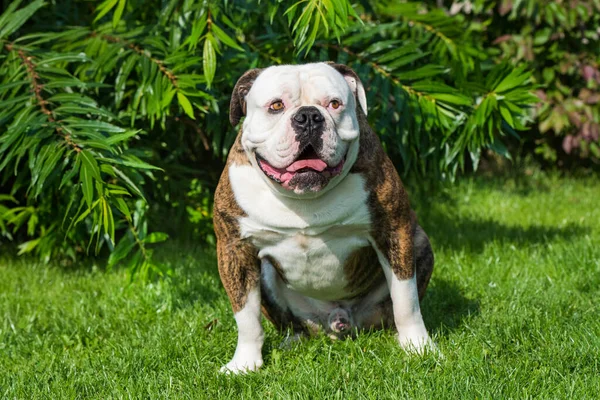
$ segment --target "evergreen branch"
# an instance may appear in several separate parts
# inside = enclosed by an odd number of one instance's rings
[[[41,111],[50,123],[55,125],[55,129],[72,148],[77,152],[81,152],[82,148],[78,144],[74,142],[70,134],[66,132],[62,124],[54,118],[53,113],[47,108],[48,101],[45,100],[42,94],[43,84],[39,81],[40,77],[36,70],[36,65],[33,60],[33,56],[29,55],[22,49],[15,49],[14,44],[10,43],[5,45],[6,50],[10,52],[16,51],[16,52],[22,63],[26,68],[27,72],[36,101],[39,106]]]
[[[413,19],[400,15],[399,17],[405,21],[410,25],[408,26],[416,25],[420,26],[428,32],[433,34],[439,38],[449,46],[455,49],[457,48],[457,44],[449,37],[443,33],[438,29],[432,25],[418,20]]]
[[[91,34],[92,37],[99,37],[104,40],[111,43],[116,43],[121,45],[132,50],[138,54],[149,59],[151,62],[155,63],[163,75],[165,75],[170,81],[173,86],[177,89],[179,89],[177,80],[177,76],[165,66],[163,61],[153,57],[146,51],[141,47],[133,43],[128,42],[121,38],[105,34],[100,34],[94,31]]]
[[[371,60],[366,58],[344,46],[344,47],[333,44],[320,44],[316,45],[327,48],[331,48],[338,51],[342,51],[358,60],[363,63],[369,65],[378,73],[409,94],[417,97],[421,97],[433,103],[436,103],[436,99],[423,92],[418,91],[412,88],[401,83],[401,81],[393,76],[390,72],[386,71],[382,66]]]
[[[250,41],[246,41],[245,43],[250,47],[250,49],[256,52],[260,55],[279,65],[283,63],[282,59],[279,57],[271,56],[273,55],[264,52]]]

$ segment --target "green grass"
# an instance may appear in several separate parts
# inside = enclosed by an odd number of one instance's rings
[[[444,356],[408,356],[399,349],[391,332],[362,333],[357,339],[333,342],[324,337],[311,338],[288,350],[278,348],[282,338],[266,321],[265,365],[259,373],[243,376],[222,376],[217,371],[233,354],[237,334],[231,311],[218,277],[214,253],[175,243],[161,251],[161,257],[175,268],[176,275],[168,281],[129,285],[123,271],[107,273],[89,265],[73,268],[48,267],[26,260],[5,257],[0,263],[0,398],[307,398],[372,398],[596,398],[600,390],[600,202],[600,182],[589,179],[532,178],[524,182],[480,179],[463,182],[419,208],[420,221],[432,239],[436,256],[436,268],[422,307],[425,322]]]

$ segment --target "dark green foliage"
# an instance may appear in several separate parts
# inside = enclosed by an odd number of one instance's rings
[[[452,8],[457,10],[462,6],[461,12],[468,12],[469,18],[481,26],[486,45],[492,46],[497,45],[500,49],[499,57],[528,63],[534,72],[535,81],[541,85],[538,91],[541,102],[534,110],[538,134],[528,136],[528,142],[541,157],[553,164],[569,167],[575,163],[600,164],[600,0],[580,0],[551,2],[540,0],[515,1],[511,0],[496,1],[478,0],[473,2],[462,1],[454,2]],[[468,2],[469,10],[465,9]]]
[[[226,112],[232,87],[246,69],[274,64],[332,60],[353,66],[366,85],[370,119],[402,174],[411,179],[452,179],[468,158],[476,168],[482,148],[509,156],[502,138],[525,128],[527,107],[538,99],[531,94],[530,69],[495,60],[493,49],[484,48],[482,39],[462,15],[453,16],[419,2],[371,1],[353,5],[346,0],[310,0],[299,2],[231,2],[106,0],[93,9],[89,1],[66,0],[52,6],[37,0],[26,5],[13,1],[0,20],[0,234],[19,243],[21,253],[34,252],[44,258],[76,259],[80,255],[107,250],[109,267],[124,262],[133,273],[169,273],[153,260],[150,245],[167,239],[165,233],[153,232],[153,227],[181,234],[172,227],[188,217],[198,226],[191,234],[211,243],[211,194],[236,131],[229,124]]]

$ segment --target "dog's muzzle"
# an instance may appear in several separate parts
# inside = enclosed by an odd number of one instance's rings
[[[265,175],[286,189],[301,193],[309,191],[316,192],[324,188],[332,178],[340,174],[342,171],[345,159],[336,165],[331,167],[318,156],[312,145],[308,145],[291,164],[284,168],[278,168],[273,166],[257,154],[256,157],[258,165]]]

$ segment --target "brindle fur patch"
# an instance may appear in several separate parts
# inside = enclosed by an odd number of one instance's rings
[[[256,287],[259,283],[260,277],[260,262],[258,258],[258,250],[247,240],[241,238],[238,219],[246,215],[237,203],[229,179],[229,169],[233,164],[240,165],[249,164],[241,143],[241,130],[231,150],[225,167],[215,193],[214,215],[213,219],[217,243],[217,252],[219,272],[222,281],[231,303],[234,313],[242,309],[245,303],[249,290]]]
[[[348,282],[346,289],[354,297],[364,295],[385,278],[382,269],[379,264],[375,250],[370,245],[353,252],[347,259],[344,266],[345,275]]]
[[[385,255],[393,271],[399,279],[405,280],[411,278],[414,272],[413,240],[413,231],[415,222],[412,216],[408,196],[396,171],[390,159],[385,153],[379,140],[368,124],[365,116],[359,108],[356,110],[360,128],[360,150],[358,158],[350,172],[363,174],[369,194],[369,207],[372,219],[372,230],[371,234],[375,241],[379,250]]]

